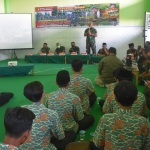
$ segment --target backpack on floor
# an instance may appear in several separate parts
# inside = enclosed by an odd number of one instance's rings
[[[9,100],[15,95],[13,93],[9,92],[4,92],[0,93],[0,106],[2,106],[8,102],[9,102]]]

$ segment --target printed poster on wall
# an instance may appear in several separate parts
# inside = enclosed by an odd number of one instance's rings
[[[59,6],[39,7],[35,7],[35,19],[36,28],[55,27],[71,26],[74,27],[79,26],[83,26],[87,25],[87,23],[91,21],[93,22],[95,26],[114,26],[119,25],[119,3],[105,3],[101,4],[93,4],[83,5],[63,6]]]

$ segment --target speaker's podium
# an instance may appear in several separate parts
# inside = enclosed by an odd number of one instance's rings
[[[8,62],[8,66],[5,65],[1,66],[0,67],[0,77],[9,76],[24,76],[30,74],[34,75],[34,64],[25,64],[19,65],[18,66],[17,61],[10,61],[12,62]]]

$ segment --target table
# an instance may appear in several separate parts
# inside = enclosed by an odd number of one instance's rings
[[[91,56],[91,62],[95,63],[99,63],[105,56]]]
[[[74,55],[69,54],[63,55],[56,55],[58,54],[52,55],[44,55],[34,54],[32,55],[25,55],[25,60],[26,62],[37,63],[56,63],[58,64],[63,63],[67,64],[65,63],[71,63],[73,59],[78,58],[82,60],[84,64],[85,63],[87,63],[88,65],[89,61],[96,63],[99,63],[102,59],[102,58],[106,56],[92,56],[88,54],[89,55],[80,55],[82,54]]]
[[[84,64],[86,62],[88,64],[91,58],[90,55],[82,55],[80,54],[76,55],[66,54],[66,58],[65,63],[71,63],[73,59],[78,58],[82,60]]]
[[[34,64],[27,64],[29,65],[25,65],[11,66],[0,66],[0,75],[1,77],[6,76],[21,76],[29,74],[31,72],[33,76],[34,74]]]
[[[59,55],[55,54],[57,55],[50,55],[52,56],[48,55],[47,56],[47,61],[45,62],[50,63],[55,63],[60,64],[61,63],[65,63],[65,55]]]
[[[137,69],[132,69],[132,73],[135,75],[136,81],[136,87],[138,84],[139,74],[139,70]]]
[[[46,63],[47,61],[47,55],[42,55],[34,54],[32,55],[25,55],[25,60],[26,62],[39,63]]]
[[[61,63],[65,63],[65,55],[56,55],[58,54],[52,55],[41,55],[36,54],[32,55],[25,55],[25,60],[26,62],[37,63],[57,63],[57,64]]]

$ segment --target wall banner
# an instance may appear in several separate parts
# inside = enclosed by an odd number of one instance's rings
[[[119,25],[119,3],[103,3],[101,4],[93,4],[83,5],[63,6],[59,6],[39,7],[35,7],[35,19],[36,28],[40,28],[51,27],[55,26],[55,27],[59,26],[60,27],[67,26],[71,26],[75,27],[78,26],[82,26],[87,25],[87,23],[91,21],[93,22],[95,26],[103,26],[105,25],[110,26],[114,26]]]

